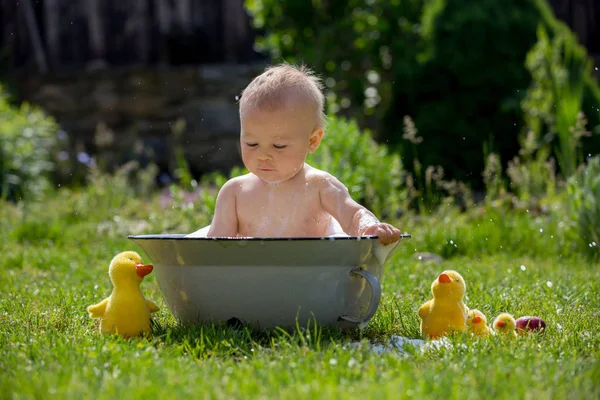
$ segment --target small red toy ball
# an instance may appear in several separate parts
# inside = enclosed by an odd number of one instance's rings
[[[516,319],[516,324],[517,332],[521,333],[525,333],[527,331],[534,331],[541,332],[545,330],[546,324],[544,320],[538,317],[532,316],[524,316]]]

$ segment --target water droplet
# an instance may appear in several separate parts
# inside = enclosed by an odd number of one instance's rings
[[[550,289],[553,285],[552,282],[548,281],[547,280],[546,284]]]
[[[526,266],[525,265],[521,265],[520,268],[523,272],[524,271],[526,270]]]
[[[540,233],[543,233],[543,229],[541,228],[539,229]]]

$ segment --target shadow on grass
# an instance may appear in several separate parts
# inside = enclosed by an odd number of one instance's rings
[[[200,322],[196,324],[177,322],[173,319],[163,320],[152,320],[153,341],[157,346],[161,345],[175,348],[196,358],[205,358],[215,356],[247,357],[258,351],[270,350],[295,349],[301,348],[320,351],[330,345],[355,342],[365,339],[372,343],[386,343],[392,335],[399,335],[409,338],[420,338],[418,318],[409,305],[395,299],[391,303],[382,304],[376,315],[364,330],[354,329],[343,329],[333,326],[319,326],[314,319],[301,323],[297,318],[295,327],[285,329],[280,327],[269,329],[260,329],[257,325],[247,324],[235,318],[220,324]]]
[[[213,356],[242,357],[248,357],[258,350],[265,351],[265,349],[278,350],[286,348],[296,349],[302,348],[320,351],[329,344],[360,340],[362,334],[358,329],[354,330],[343,331],[339,328],[318,326],[314,320],[302,325],[297,322],[295,328],[285,329],[278,327],[270,329],[260,329],[256,326],[243,323],[236,319],[232,319],[223,324],[197,323],[199,324],[179,323],[172,325],[165,324],[152,320],[153,341],[157,345],[163,345],[175,347],[195,358],[205,358]]]

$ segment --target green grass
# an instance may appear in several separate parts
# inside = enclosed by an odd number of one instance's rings
[[[447,212],[422,218],[408,217],[401,221],[403,230],[413,234],[390,259],[384,275],[382,305],[364,333],[346,334],[319,328],[289,334],[278,331],[257,334],[243,329],[179,326],[170,314],[152,274],[146,278],[141,289],[162,308],[156,317],[155,334],[150,340],[130,340],[101,336],[84,308],[107,296],[111,288],[106,269],[113,255],[126,249],[142,250],[125,236],[132,233],[189,232],[209,221],[199,204],[193,206],[177,201],[163,209],[155,197],[137,201],[127,188],[112,184],[107,192],[93,187],[80,193],[61,191],[42,201],[16,206],[0,202],[0,398],[182,398],[335,398],[598,398],[600,394],[600,263],[581,256],[564,233],[560,207],[546,216],[498,209],[476,209],[464,214]],[[392,335],[418,337],[418,306],[430,298],[430,283],[443,269],[456,269],[467,281],[466,305],[482,310],[490,320],[504,310],[516,316],[539,315],[549,324],[545,334],[508,339],[497,337],[476,340],[463,335],[450,338],[450,347],[375,354],[367,343],[382,343]],[[414,253],[428,251],[444,256],[442,264],[420,262]]]

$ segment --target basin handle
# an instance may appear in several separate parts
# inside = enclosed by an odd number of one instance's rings
[[[354,269],[349,272],[352,274],[358,275],[362,277],[367,281],[371,288],[372,295],[370,303],[367,311],[364,316],[359,317],[345,316],[345,315],[340,317],[342,320],[353,323],[363,325],[363,326],[367,324],[377,311],[380,302],[381,296],[381,286],[379,281],[376,276],[369,272],[365,270],[359,269]]]

